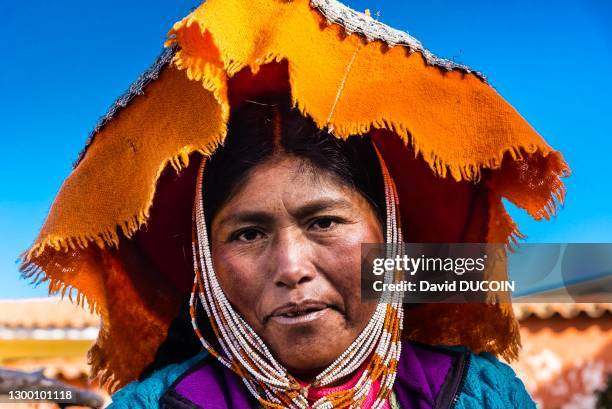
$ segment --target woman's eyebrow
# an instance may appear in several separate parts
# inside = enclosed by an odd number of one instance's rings
[[[350,203],[343,199],[321,199],[309,202],[291,212],[292,216],[297,219],[303,219],[320,212],[332,209],[337,210],[351,209]],[[219,226],[227,224],[243,224],[247,223],[260,224],[272,224],[274,221],[274,216],[268,212],[264,211],[239,211],[228,215],[219,221]]]
[[[219,225],[230,224],[242,224],[246,223],[263,224],[269,224],[273,222],[273,216],[267,212],[259,211],[241,211],[228,215],[219,221]]]
[[[322,199],[313,201],[306,204],[300,207],[294,211],[292,211],[293,216],[298,219],[302,219],[317,213],[331,209],[336,210],[343,210],[350,209],[351,207],[350,203],[342,198],[336,199]]]

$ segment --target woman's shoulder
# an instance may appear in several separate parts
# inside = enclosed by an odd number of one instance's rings
[[[526,389],[523,383],[509,365],[501,361],[489,352],[483,352],[477,354],[464,347],[454,347],[453,349],[466,353],[468,357],[468,366],[458,399],[454,409],[474,409],[479,408],[498,409],[516,408],[524,409],[535,408],[536,406]]]
[[[147,378],[142,381],[134,381],[126,385],[111,396],[112,402],[106,409],[157,409],[159,406],[159,401],[161,397],[170,386],[185,372],[208,355],[208,351],[203,351],[183,362],[169,365],[156,371]]]

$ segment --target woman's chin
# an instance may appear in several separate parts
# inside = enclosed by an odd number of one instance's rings
[[[335,310],[328,308],[327,309],[313,313],[295,317],[283,317],[279,319],[271,318],[266,325],[265,338],[266,343],[277,358],[289,371],[297,376],[309,377],[318,373],[328,366],[344,351],[357,335],[352,333],[346,326],[344,316]]]

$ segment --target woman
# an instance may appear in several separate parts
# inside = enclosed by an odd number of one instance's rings
[[[89,353],[94,377],[112,393],[116,407],[308,407],[530,407],[534,405],[511,370],[494,356],[515,359],[520,345],[518,326],[508,303],[426,304],[404,308],[396,298],[377,304],[359,302],[359,255],[361,242],[478,242],[509,243],[521,235],[501,202],[505,197],[537,218],[550,217],[565,191],[559,178],[569,172],[564,160],[476,72],[433,56],[412,38],[331,1],[209,0],[173,28],[166,53],[101,120],[54,204],[37,241],[24,258],[24,274],[37,282],[50,279],[50,292],[77,289],[77,303],[87,302],[102,318],[101,334]],[[186,300],[190,300],[190,318],[185,315]]]
[[[114,395],[112,408],[127,407],[197,407],[363,407],[403,408],[534,407],[523,386],[509,367],[492,357],[401,342],[402,304],[361,303],[360,295],[361,243],[383,243],[386,227],[398,233],[397,221],[384,215],[396,213],[394,187],[369,138],[352,137],[345,141],[338,140],[283,104],[250,103],[231,115],[227,142],[205,163],[196,198],[196,270],[201,275],[191,300],[195,331],[209,354],[198,354],[201,344],[180,345],[194,335],[172,329],[156,360],[141,383],[132,383]],[[191,359],[169,366],[163,351],[179,351]],[[383,322],[374,315],[389,321],[383,326],[392,338],[387,344],[375,327]],[[175,329],[191,325],[184,315],[175,321]],[[209,325],[198,324],[198,318],[208,315]],[[205,308],[195,309],[197,294]],[[275,380],[288,385],[274,390]],[[340,366],[338,358],[344,356],[346,362]],[[399,241],[388,234],[387,242]],[[250,336],[260,342],[247,343]],[[166,366],[152,372],[155,366]]]

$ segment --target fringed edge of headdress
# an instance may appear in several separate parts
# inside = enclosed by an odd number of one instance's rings
[[[48,296],[59,295],[60,301],[67,297],[71,303],[91,313],[94,313],[100,316],[102,311],[100,306],[93,297],[87,295],[82,291],[76,287],[61,280],[52,278],[44,271],[42,267],[34,263],[30,263],[23,265],[20,269],[21,277],[27,281],[30,285],[37,286],[48,281]]]
[[[121,234],[126,238],[130,238],[147,223],[150,216],[150,211],[153,201],[155,192],[153,188],[153,195],[148,198],[145,208],[138,211],[136,215],[111,227],[102,227],[100,233],[77,236],[66,236],[50,235],[38,240],[27,250],[20,255],[18,260],[21,264],[20,272],[26,273],[37,266],[32,262],[49,248],[59,252],[66,252],[87,248],[90,243],[94,243],[101,249],[108,247],[118,248]],[[199,153],[205,156],[210,156],[222,142],[226,134],[225,129],[215,141],[202,147],[188,146],[184,147],[176,154],[164,161],[158,169],[155,179],[152,183],[156,184],[164,170],[170,165],[178,174],[189,165],[189,156],[194,153]]]

